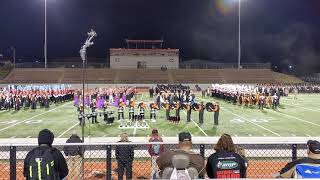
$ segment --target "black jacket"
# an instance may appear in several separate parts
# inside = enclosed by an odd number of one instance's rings
[[[224,150],[220,150],[208,157],[208,161],[206,167],[207,174],[209,178],[222,178],[226,179],[233,178],[246,178],[246,172],[247,166],[244,158],[238,154],[233,152],[228,152]]]
[[[78,155],[82,156],[84,152],[84,148],[80,146],[65,146],[63,149],[64,152],[66,156],[74,156]],[[82,143],[82,141],[79,136],[75,135],[73,135],[65,142],[68,143]]]
[[[30,151],[27,155],[24,161],[24,167],[23,171],[24,177],[28,177],[29,176],[28,171],[30,159],[31,157],[34,153],[34,151],[40,148],[52,148],[52,154],[54,161],[54,166],[57,172],[59,173],[60,179],[62,179],[67,176],[69,171],[68,168],[67,164],[64,157],[60,151],[55,148],[46,146],[38,146]]]
[[[131,160],[132,161],[134,157],[134,146],[132,145],[117,145],[116,148],[116,159],[119,160],[123,161],[127,161]],[[123,142],[124,141],[119,141],[119,143]]]

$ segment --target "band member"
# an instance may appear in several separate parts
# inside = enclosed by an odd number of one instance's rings
[[[144,120],[145,118],[145,113],[146,105],[143,100],[139,105],[139,113],[141,120]]]
[[[129,119],[132,120],[134,119],[134,112],[135,102],[133,98],[131,98],[129,105]]]
[[[21,102],[20,96],[17,96],[15,99],[15,110],[20,110],[20,106]]]
[[[152,103],[151,105],[151,109],[150,118],[152,120],[156,120],[156,111],[158,108],[157,104],[156,103]]]
[[[187,105],[186,109],[187,113],[187,122],[190,122],[191,120],[191,106],[190,101]]]
[[[218,121],[219,113],[220,109],[219,104],[217,101],[214,105],[214,110],[213,108],[214,114],[214,125],[217,126],[218,126]]]
[[[170,108],[169,103],[167,100],[163,105],[164,110],[165,108],[166,114],[166,119],[169,120],[170,116]]]
[[[78,117],[80,127],[82,124],[83,123],[85,122],[83,118],[83,114],[82,116],[83,110],[83,104],[79,104],[78,111]]]
[[[46,95],[44,99],[44,107],[48,109],[49,107],[49,99],[47,95]]]
[[[108,120],[108,111],[107,113],[108,105],[109,105],[107,100],[104,100],[103,107],[103,113],[104,119],[103,119],[106,123]]]
[[[194,109],[197,111],[199,111],[199,124],[203,124],[204,108],[205,110],[203,102],[200,102],[202,103],[197,105],[199,106]]]
[[[36,98],[34,94],[31,99],[31,109],[36,109],[36,105],[37,101],[36,103]]]
[[[278,97],[275,93],[272,97],[272,107],[273,109],[277,109],[278,105]]]
[[[176,115],[177,120],[180,120],[180,105],[179,101],[175,103],[175,107]]]
[[[262,93],[259,97],[259,101],[258,106],[259,104],[259,109],[262,109],[263,110],[265,102],[265,97]]]
[[[92,116],[91,119],[92,117],[92,124],[97,123],[98,123],[97,119],[96,104],[95,100],[93,100],[91,104],[90,104]]]
[[[118,120],[119,120],[122,119],[120,120],[124,119],[124,109],[122,100],[120,98],[120,101],[118,105]]]

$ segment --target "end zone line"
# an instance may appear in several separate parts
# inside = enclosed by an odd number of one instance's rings
[[[227,109],[223,107],[220,108],[223,109],[236,116],[249,122],[265,130],[270,132],[275,135],[280,137],[280,134],[277,133],[272,131],[272,130],[266,128],[262,126],[247,119],[239,115],[234,113]]]
[[[0,132],[4,131],[5,130],[20,124],[24,122],[28,121],[34,118],[50,112],[62,107],[68,104],[73,103],[71,102],[64,104],[53,109],[48,110],[50,111],[46,111],[44,112],[39,114],[32,117],[16,123],[9,126],[5,127],[1,129],[0,128]]]
[[[196,125],[205,136],[208,136],[200,126],[191,118],[190,118],[192,122]],[[185,115],[187,115],[185,111],[183,111]]]
[[[58,136],[58,138],[62,137],[62,136],[72,129],[76,126],[79,125],[79,122],[76,123],[69,128],[68,129]]]

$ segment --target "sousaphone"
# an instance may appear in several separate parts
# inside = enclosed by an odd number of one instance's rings
[[[205,107],[208,112],[213,112],[214,108],[215,108],[213,103],[209,102],[205,104],[207,105]]]

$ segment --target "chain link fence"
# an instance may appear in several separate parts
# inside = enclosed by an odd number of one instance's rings
[[[123,174],[123,177],[130,176],[134,179],[143,178],[149,179],[154,172],[157,172],[157,166],[155,161],[157,157],[151,157],[147,149],[147,144],[141,143],[112,143],[108,144],[75,144],[76,146],[80,146],[85,149],[84,156],[65,156],[62,148],[67,144],[62,144],[54,146],[55,147],[62,152],[65,157],[69,168],[69,174],[67,179],[78,180],[83,178],[87,180],[100,179],[118,179],[119,175]],[[276,173],[289,162],[306,155],[306,145],[300,144],[239,144],[237,145],[244,149],[244,155],[248,161],[247,178],[273,178]],[[16,145],[10,146],[0,146],[0,179],[3,180],[9,179],[14,180],[26,179],[23,176],[23,168],[24,160],[27,154],[35,145],[26,146]],[[193,151],[199,154],[207,159],[214,152],[212,144],[193,144]],[[118,151],[118,157],[116,148],[119,144],[123,145],[127,151],[131,146],[133,150],[132,154],[126,152],[122,155]],[[177,144],[164,144],[165,150],[178,148]],[[127,171],[122,170],[125,166],[129,166]],[[155,145],[160,143],[151,143]],[[119,154],[124,157],[119,157]]]

